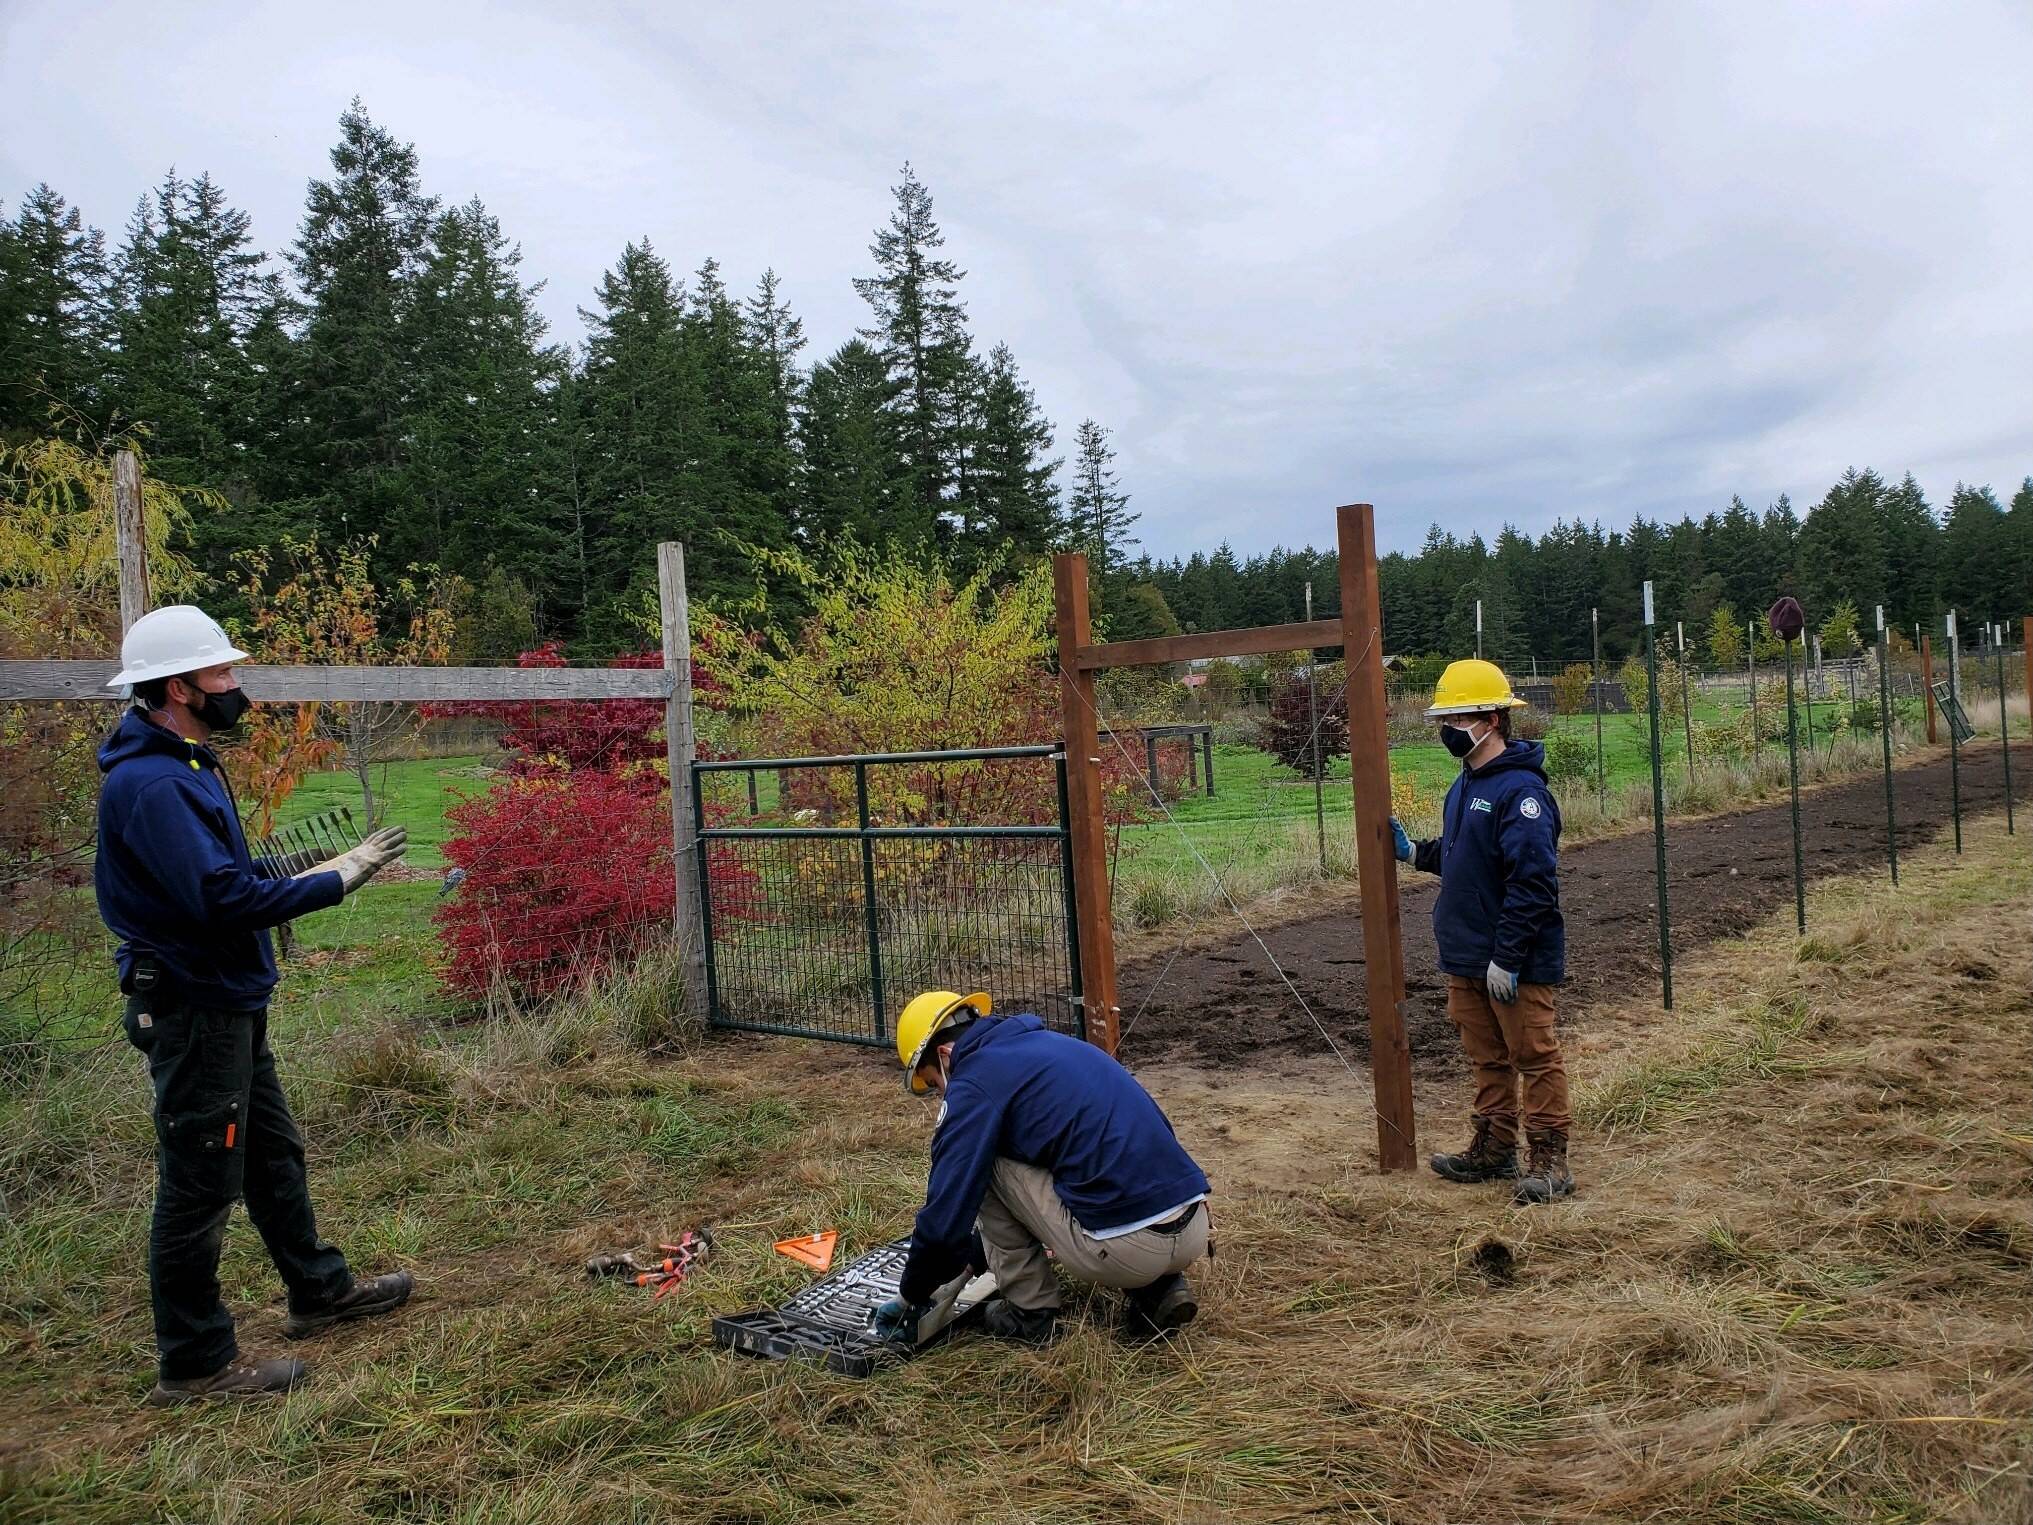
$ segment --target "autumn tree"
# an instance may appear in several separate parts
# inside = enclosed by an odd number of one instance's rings
[[[445,663],[453,644],[455,587],[434,567],[413,564],[392,580],[378,579],[371,568],[376,547],[370,538],[325,547],[314,536],[244,552],[238,558],[242,594],[251,613],[243,643],[265,663],[286,665],[420,666]],[[271,829],[276,811],[305,775],[339,760],[356,775],[362,791],[363,813],[370,826],[378,819],[372,766],[383,759],[389,743],[416,723],[412,707],[369,700],[258,707],[251,712],[245,740],[226,759],[260,834]]]

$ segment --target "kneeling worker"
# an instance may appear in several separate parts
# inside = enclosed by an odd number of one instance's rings
[[[1511,738],[1510,711],[1522,704],[1496,664],[1469,658],[1445,669],[1426,715],[1439,721],[1440,740],[1462,766],[1444,801],[1442,837],[1413,843],[1395,818],[1392,823],[1397,858],[1442,878],[1432,915],[1441,968],[1447,976],[1448,1013],[1459,1032],[1476,1081],[1472,1140],[1465,1152],[1432,1156],[1433,1170],[1451,1182],[1511,1182],[1518,1204],[1545,1202],[1570,1194],[1575,1186],[1568,1166],[1569,1088],[1556,1029],[1554,989],[1564,976],[1564,925],[1559,904],[1557,861],[1561,814],[1547,786],[1542,745]],[[1516,1155],[1521,1082],[1528,1158],[1521,1175]]]
[[[145,614],[126,633],[116,685],[131,691],[134,703],[102,745],[95,886],[101,915],[116,938],[126,1037],[146,1058],[152,1083],[158,1172],[147,1262],[160,1366],[151,1404],[278,1392],[300,1381],[305,1367],[293,1358],[243,1358],[216,1277],[231,1205],[241,1198],[290,1294],[284,1333],[295,1338],[399,1307],[413,1290],[407,1270],[356,1280],[342,1252],[319,1236],[307,1183],[305,1148],[278,1079],[265,1010],[278,977],[267,928],[340,902],[405,852],[403,828],[386,828],[340,856],[294,875],[251,858],[224,771],[210,742],[236,726],[250,705],[231,666],[246,656],[195,606],[170,606]]]
[[[1042,1345],[1054,1335],[1061,1291],[1046,1250],[1074,1278],[1127,1292],[1129,1332],[1146,1336],[1167,1333],[1193,1319],[1198,1306],[1182,1272],[1210,1250],[1207,1177],[1176,1140],[1170,1123],[1146,1090],[1112,1057],[1084,1041],[1048,1030],[1036,1015],[991,1016],[987,994],[923,993],[908,1004],[897,1023],[897,1047],[911,1092],[939,1091],[945,1101],[932,1139],[927,1201],[918,1214],[898,1296],[877,1310],[877,1332],[894,1337],[911,1328],[936,1289],[970,1267],[994,1272],[1001,1295],[983,1310],[986,1329],[997,1336]]]

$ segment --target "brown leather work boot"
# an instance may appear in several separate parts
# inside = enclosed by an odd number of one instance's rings
[[[1471,1143],[1463,1153],[1432,1155],[1429,1162],[1435,1173],[1450,1181],[1466,1184],[1476,1184],[1496,1180],[1515,1180],[1519,1174],[1515,1144],[1497,1142],[1489,1119],[1477,1118]]]
[[[292,1311],[287,1317],[283,1331],[286,1338],[296,1339],[319,1333],[341,1322],[388,1313],[406,1303],[414,1288],[414,1277],[406,1269],[355,1282],[347,1293],[326,1308],[303,1312]]]
[[[1515,1189],[1513,1201],[1521,1206],[1548,1202],[1573,1194],[1574,1182],[1567,1160],[1567,1135],[1557,1132],[1531,1133],[1528,1137],[1528,1164]]]
[[[161,1407],[216,1398],[280,1395],[302,1381],[308,1369],[295,1358],[258,1358],[239,1356],[230,1361],[218,1371],[206,1377],[176,1380],[161,1379],[147,1397],[148,1405]]]

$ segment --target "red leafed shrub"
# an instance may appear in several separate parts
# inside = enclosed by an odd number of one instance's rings
[[[433,913],[444,958],[442,977],[448,989],[465,997],[483,997],[500,982],[523,998],[543,998],[577,982],[611,972],[673,934],[674,892],[669,791],[655,771],[639,767],[624,774],[597,769],[499,778],[486,795],[463,802],[447,813],[457,833],[445,844],[445,856],[465,877]],[[749,875],[716,852],[713,867],[717,883]]]

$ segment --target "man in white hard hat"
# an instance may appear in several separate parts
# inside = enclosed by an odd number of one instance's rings
[[[295,1338],[401,1306],[413,1288],[406,1270],[357,1281],[340,1251],[319,1236],[307,1184],[304,1145],[284,1096],[267,1039],[266,1008],[277,977],[268,928],[335,904],[404,854],[406,833],[398,826],[377,832],[353,850],[291,877],[251,858],[227,777],[209,742],[236,726],[250,706],[232,667],[246,656],[207,615],[193,606],[171,606],[143,615],[123,640],[121,672],[111,681],[134,701],[102,746],[95,887],[101,915],[116,937],[126,1037],[147,1058],[158,1144],[157,1190],[150,1235],[149,1275],[160,1366],[150,1403],[279,1392],[301,1380],[305,1367],[295,1359],[242,1357],[215,1276],[232,1204],[241,1198],[289,1292],[286,1334]]]

